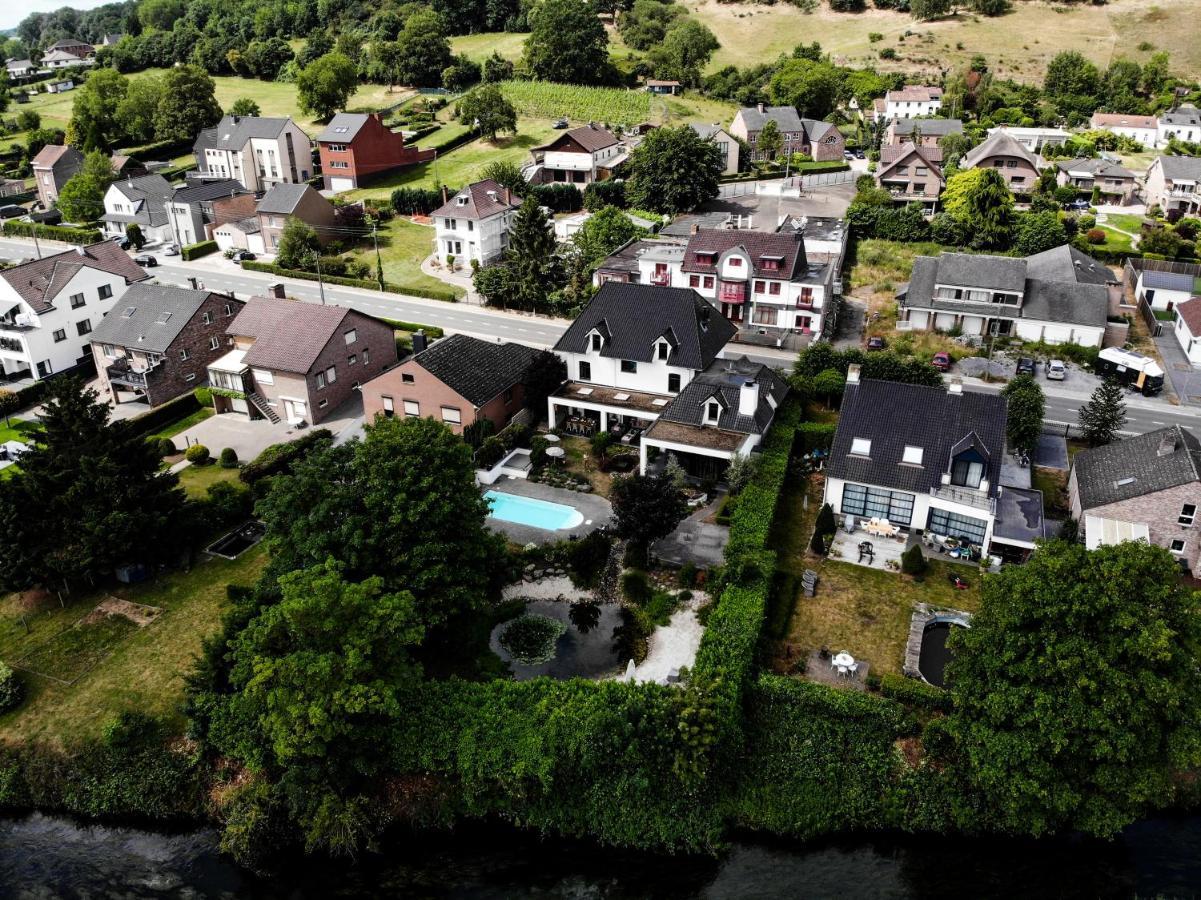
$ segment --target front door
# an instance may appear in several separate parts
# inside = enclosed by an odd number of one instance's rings
[[[740,323],[743,319],[743,303],[721,303],[721,314],[731,322]]]
[[[303,401],[289,400],[284,400],[285,418],[288,422],[306,419],[306,405]]]

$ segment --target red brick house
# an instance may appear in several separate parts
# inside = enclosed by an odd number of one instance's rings
[[[390,170],[432,160],[435,151],[406,147],[403,135],[384,126],[379,113],[361,114],[343,112],[335,115],[326,128],[316,137],[325,189],[339,191],[355,189],[365,180]]]

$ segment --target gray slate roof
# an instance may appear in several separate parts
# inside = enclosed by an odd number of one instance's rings
[[[1166,125],[1196,125],[1201,124],[1201,110],[1194,106],[1190,105],[1186,105],[1165,113],[1160,117],[1160,123]]]
[[[104,343],[164,354],[210,295],[209,291],[194,290],[164,285],[137,283],[130,286],[115,307],[94,329],[90,338],[93,343]]]
[[[318,142],[351,142],[369,118],[367,114],[342,112],[336,114],[330,121],[323,131],[318,134],[314,140]]]
[[[172,197],[175,188],[164,178],[156,173],[135,178],[115,181],[111,185],[122,194],[132,203],[142,203],[142,208],[132,215],[105,213],[104,221],[117,221],[136,222],[153,226],[166,224],[168,220],[164,204]]]
[[[783,132],[799,132],[805,130],[802,121],[795,108],[791,106],[766,106],[761,110],[756,106],[742,108],[738,114],[742,119],[749,132],[756,132],[761,130],[768,120],[775,121],[779,130]]]
[[[1028,268],[1024,259],[979,254],[945,253],[937,258],[937,283],[1005,291],[1023,291]]]
[[[1081,158],[1069,160],[1061,160],[1056,163],[1058,169],[1066,173],[1084,172],[1096,176],[1123,179],[1134,179],[1134,173],[1117,163],[1098,158]]]
[[[922,135],[942,137],[948,134],[962,134],[964,130],[962,120],[934,118],[930,119],[898,118],[893,123],[894,133],[898,135],[911,135],[916,127]]]
[[[736,328],[692,289],[663,287],[653,285],[606,282],[555,345],[556,352],[586,353],[589,333],[595,328],[607,335],[599,355],[604,357],[646,362],[653,361],[654,343],[666,334],[674,347],[667,361],[669,365],[696,370],[705,369],[736,333]]]
[[[290,121],[289,117],[261,117],[249,116],[237,117],[225,115],[215,128],[215,142],[206,146],[224,150],[241,151],[249,140],[253,138],[269,139],[276,138]]]
[[[1165,155],[1158,157],[1165,178],[1169,180],[1182,180],[1201,181],[1201,158],[1183,156]]]
[[[416,362],[457,393],[478,408],[524,379],[527,370],[538,354],[537,350],[519,344],[489,342],[457,333],[438,341],[414,358]]]
[[[1022,318],[1089,326],[1104,326],[1107,320],[1108,306],[1108,290],[1105,285],[1029,280],[1027,284],[1025,297],[1022,307]]]
[[[952,393],[942,387],[931,387],[865,379],[861,384],[847,384],[827,469],[829,477],[923,494],[941,483],[941,475],[950,469],[952,447],[974,445],[982,449],[987,457],[987,474],[991,495],[996,497],[1005,443],[1006,403],[1002,396],[977,392]],[[923,448],[923,465],[901,464],[905,446],[915,446]],[[862,437],[871,441],[869,457],[850,455],[853,439]]]
[[[1088,510],[1201,480],[1201,444],[1192,433],[1177,425],[1150,432],[1078,453],[1073,462],[1082,508]],[[1161,444],[1166,441],[1171,450],[1164,455],[1160,455]]]
[[[237,194],[250,193],[235,179],[222,179],[213,181],[196,182],[177,188],[172,198],[173,203],[191,203],[208,201]]]
[[[662,411],[659,419],[695,426],[703,426],[705,405],[716,396],[722,405],[722,410],[716,427],[723,430],[749,434],[762,434],[767,430],[779,405],[788,393],[788,384],[768,366],[752,362],[744,356],[737,359],[716,359],[701,373],[696,376]],[[758,384],[758,403],[753,415],[739,415],[739,399],[742,386],[751,383]]]
[[[269,190],[256,207],[256,212],[261,213],[291,215],[306,193],[314,189],[306,184],[277,183]]]
[[[1120,279],[1104,264],[1069,244],[1064,245],[1026,257],[1028,278],[1048,281],[1075,282],[1085,284],[1116,284]]]

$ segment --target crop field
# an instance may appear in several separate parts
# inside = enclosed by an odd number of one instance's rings
[[[562,116],[576,122],[592,121],[631,125],[648,119],[651,112],[651,96],[643,91],[601,87],[591,87],[527,81],[507,81],[500,84],[500,89],[521,115],[538,118],[554,118]]]

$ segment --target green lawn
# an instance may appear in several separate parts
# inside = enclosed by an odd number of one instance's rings
[[[8,423],[0,422],[0,444],[15,440],[28,443],[31,439],[35,439],[40,432],[44,430],[42,425],[39,421],[31,420],[19,420],[11,417]]]
[[[190,499],[200,499],[205,497],[210,487],[219,483],[230,483],[240,487],[239,472],[238,468],[226,469],[215,463],[210,463],[202,466],[192,465],[186,466],[178,472],[179,483]]]
[[[183,418],[152,435],[148,439],[174,438],[178,434],[214,415],[215,410],[211,407],[202,407],[202,408]]]
[[[397,217],[381,226],[379,238],[379,248],[385,281],[400,284],[434,288],[446,288],[446,283],[420,272],[420,263],[433,252],[434,230],[432,226],[415,223],[405,217]],[[352,252],[354,256],[365,261],[370,265],[373,278],[376,266],[375,250],[369,239]]]
[[[200,557],[190,572],[174,571],[142,585],[122,586],[74,595],[62,609],[54,599],[29,617],[29,634],[21,623],[17,595],[0,598],[0,658],[11,662],[43,646],[89,613],[107,595],[163,609],[163,613],[149,625],[129,631],[108,656],[69,686],[23,672],[29,695],[22,707],[0,718],[0,733],[6,741],[39,740],[55,745],[97,736],[106,723],[120,710],[136,710],[169,718],[182,728],[183,680],[201,647],[202,639],[216,631],[227,602],[227,584],[252,585],[267,560],[261,544],[232,561]],[[103,629],[90,634],[96,640],[76,647],[76,661],[89,644],[111,642],[112,635]]]
[[[1105,225],[1112,226],[1117,229],[1139,235],[1144,217],[1130,214],[1114,213],[1107,213],[1105,216]]]
[[[1096,245],[1099,249],[1111,252],[1131,252],[1133,249],[1133,239],[1126,234],[1108,227],[1104,223],[1096,226],[1105,232],[1106,239],[1102,244]]]
[[[462,54],[479,63],[496,52],[503,58],[515,62],[521,57],[528,33],[517,33],[502,32],[498,33],[481,33],[455,36],[450,39],[453,54]]]

